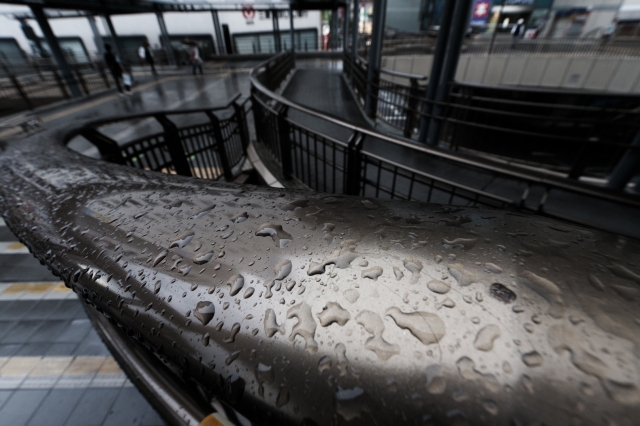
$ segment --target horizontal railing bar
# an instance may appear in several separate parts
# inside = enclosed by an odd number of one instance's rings
[[[413,79],[421,81],[426,81],[428,78],[428,76],[401,72],[393,70],[389,70],[381,68],[379,71],[380,73],[387,74],[392,76],[410,79]],[[368,61],[365,59],[359,56],[358,59],[363,65],[368,66]]]
[[[501,164],[487,159],[480,160],[476,157],[460,153],[447,152],[415,143],[416,142],[384,134],[352,124],[330,114],[305,106],[298,104],[270,91],[257,79],[256,74],[269,60],[262,63],[249,74],[252,86],[264,95],[291,108],[323,120],[362,134],[422,153],[466,165],[476,167],[495,172],[518,179],[526,180],[545,185],[550,185],[580,194],[596,197],[618,203],[640,207],[640,199],[621,192],[614,192],[608,189],[595,187],[591,185],[554,176],[541,172],[526,170],[513,166]]]
[[[474,188],[461,184],[420,171],[393,161],[369,152],[363,150],[362,154],[386,164],[402,169],[404,171],[415,174],[434,181],[442,183],[483,196],[511,205],[517,204],[512,200]]]
[[[228,109],[242,94],[239,92],[224,105],[206,108],[195,108],[180,110],[168,111],[162,110],[156,111],[152,111],[124,116],[113,117],[87,122],[83,128],[95,128],[120,122],[133,120],[151,118],[159,114],[165,115],[180,115],[198,113],[204,113],[207,111],[222,111]],[[67,144],[72,139],[78,135],[78,132],[82,129],[78,129],[67,134],[64,143]]]

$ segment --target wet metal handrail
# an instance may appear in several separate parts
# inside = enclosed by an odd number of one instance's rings
[[[630,425],[640,414],[640,331],[635,321],[640,242],[542,217],[499,210],[384,200],[222,183],[148,171],[87,158],[63,147],[67,131],[53,128],[25,140],[0,144],[0,208],[8,226],[40,261],[85,300],[92,316],[102,315],[99,326],[119,327],[122,353],[131,342],[139,358],[118,358],[141,374],[147,353],[162,361],[182,379],[163,378],[152,365],[141,380],[165,395],[165,420],[181,425],[206,413],[201,401],[211,401],[219,420],[201,424],[267,425],[382,424],[396,425],[470,423],[566,425],[580,418],[585,424],[598,424],[605,412],[607,421]]]

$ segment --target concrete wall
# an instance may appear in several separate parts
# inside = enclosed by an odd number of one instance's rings
[[[552,88],[576,89],[640,94],[640,58],[598,58],[578,57],[572,58],[553,56],[506,56],[501,55],[483,56],[475,56],[463,55],[460,60],[456,75],[456,81],[480,84]],[[383,68],[403,72],[425,75],[430,73],[432,56],[422,56],[404,57],[383,57]]]

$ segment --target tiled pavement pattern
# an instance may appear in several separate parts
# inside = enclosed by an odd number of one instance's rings
[[[0,426],[42,425],[117,426],[137,425],[152,426],[164,424],[159,416],[126,377],[91,326],[78,298],[32,256],[16,239],[0,218]]]

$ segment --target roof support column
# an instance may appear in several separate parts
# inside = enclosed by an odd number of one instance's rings
[[[221,29],[218,13],[215,9],[211,11],[212,17],[215,37],[216,47],[216,51],[217,55],[222,55],[226,53],[224,44],[224,40]]]
[[[31,49],[35,51],[33,52],[43,58],[48,57],[48,53],[43,48],[39,38],[38,38],[33,29],[28,23],[25,18],[18,18],[21,25],[21,29],[26,37],[32,44]]]
[[[420,119],[419,135],[418,138],[420,142],[426,143],[428,129],[430,121],[430,115],[433,109],[433,104],[440,80],[440,77],[447,48],[448,39],[455,6],[455,1],[445,1],[440,21],[435,50],[425,99],[422,105],[422,115]]]
[[[171,66],[175,66],[176,62],[173,50],[162,12],[160,11],[156,11],[156,15],[158,22],[160,28],[162,41],[167,57],[168,64]]]
[[[365,104],[365,110],[370,117],[375,117],[377,104],[379,79],[379,71],[381,63],[381,57],[384,34],[387,0],[374,0],[373,7],[373,16],[371,42],[367,73],[367,86]]]
[[[274,43],[275,51],[278,53],[282,51],[281,39],[279,25],[278,14],[278,10],[272,9],[271,11],[273,30]]]
[[[294,18],[294,11],[292,7],[290,5],[289,11],[289,15],[290,35],[290,41],[291,47],[290,49],[294,59],[294,68],[295,66],[295,39]]]
[[[352,36],[351,59],[351,68],[352,70],[350,83],[353,88],[354,83],[355,65],[355,61],[358,54],[358,46],[359,26],[360,0],[353,0],[353,13]]]
[[[460,0],[455,2],[455,7],[448,38],[446,54],[442,65],[442,69],[433,104],[429,127],[426,142],[429,145],[436,146],[439,141],[439,137],[442,121],[438,118],[444,111],[443,103],[447,100],[451,89],[451,84],[455,78],[462,45],[469,23],[472,0]],[[434,67],[437,65],[434,60]]]
[[[96,24],[95,17],[92,15],[87,15],[87,19],[91,28],[94,37],[94,41],[100,58],[103,58],[105,53],[104,43]]]
[[[347,0],[343,9],[343,45],[342,47],[345,54],[348,50],[348,46],[349,24],[349,4],[348,0]]]
[[[330,50],[336,50],[338,46],[338,9],[331,9],[330,26]]]
[[[69,65],[66,60],[58,42],[49,24],[43,9],[41,6],[30,6],[32,12],[39,26],[49,45],[51,51],[67,85],[68,86],[73,97],[81,97],[82,93]]]
[[[119,40],[110,16],[111,15],[103,15],[112,40],[114,49],[116,54],[120,60],[123,66],[125,65],[125,58],[123,54],[124,53]]]

